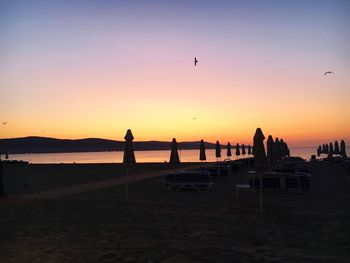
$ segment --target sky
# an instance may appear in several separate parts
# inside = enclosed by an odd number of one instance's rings
[[[122,140],[127,129],[131,129],[136,140],[170,140],[174,137],[179,141],[203,140],[250,144],[256,128],[260,127],[265,135],[282,138],[293,146],[312,146],[340,139],[350,140],[350,1],[285,1],[189,1],[88,1],[34,1],[0,0],[0,96],[1,100],[0,121],[9,123],[0,126],[0,138],[35,136],[62,138],[102,138]],[[324,76],[327,70],[335,73]],[[194,56],[199,60],[194,67]]]

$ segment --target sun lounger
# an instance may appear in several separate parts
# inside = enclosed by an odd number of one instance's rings
[[[169,191],[175,191],[177,192],[181,190],[195,190],[199,192],[204,192],[208,191],[212,184],[209,172],[203,171],[181,171],[174,173],[165,175],[161,177],[161,182],[166,186]]]

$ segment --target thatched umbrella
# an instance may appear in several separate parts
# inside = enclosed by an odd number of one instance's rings
[[[232,155],[231,150],[231,145],[228,141],[227,148],[227,156],[229,159]]]
[[[200,158],[199,156],[200,161],[204,161],[206,160],[205,145],[203,139],[200,141]]]
[[[344,140],[341,140],[340,147],[340,155],[344,157],[347,157],[346,149],[345,142]]]
[[[216,156],[218,162],[218,158],[221,158],[221,146],[218,140],[217,139],[216,146]]]
[[[134,154],[132,142],[134,138],[130,129],[128,129],[126,134],[124,138],[125,140],[125,146],[123,159],[123,163],[126,164],[132,164],[136,163],[135,156]]]
[[[340,154],[339,145],[338,141],[336,140],[334,144],[334,154],[340,155],[338,154]]]
[[[248,145],[248,155],[251,155],[252,154],[251,145]]]
[[[327,156],[332,157],[333,157],[334,152],[333,148],[333,144],[334,143],[330,142],[329,147],[329,155]]]
[[[244,155],[246,154],[245,146],[246,145],[242,144],[242,154],[244,159]]]
[[[272,136],[270,135],[268,136],[267,145],[267,157],[270,164],[274,163],[275,157],[275,144]]]
[[[238,143],[236,145],[236,155],[238,159],[238,155],[239,157],[241,153],[240,152],[240,147]]]
[[[181,163],[180,162],[180,160],[178,152],[178,146],[175,138],[172,139],[171,148],[170,161],[168,162],[175,164]]]

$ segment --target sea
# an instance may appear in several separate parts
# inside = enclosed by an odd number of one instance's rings
[[[20,160],[35,164],[52,163],[121,163],[123,160],[123,151],[107,151],[105,152],[85,152],[63,153],[45,153],[15,154],[9,155],[9,160]],[[170,150],[155,150],[153,151],[135,151],[136,161],[141,163],[146,162],[165,162],[169,161],[170,154]],[[291,156],[298,156],[308,160],[312,157],[310,156],[316,154],[316,147],[293,147],[295,148],[290,148]],[[199,149],[194,150],[179,150],[179,155],[182,162],[199,162]],[[207,149],[206,152],[207,162],[217,161],[215,155],[215,149]],[[229,157],[234,160],[253,156],[246,155],[234,156]],[[227,159],[226,150],[223,149],[221,153],[221,160]],[[350,153],[350,148],[347,146],[347,153]],[[232,150],[232,154],[234,154],[236,150]],[[1,159],[5,159],[3,155]]]

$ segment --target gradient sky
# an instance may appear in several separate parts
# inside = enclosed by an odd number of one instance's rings
[[[10,122],[0,127],[0,138],[31,136],[41,136],[63,138],[76,138],[97,137],[122,140],[127,129],[131,128],[136,140],[170,140],[174,136],[179,141],[204,139],[208,141],[251,143],[256,127],[261,127],[266,137],[270,134],[281,137],[291,145],[314,145],[342,138],[350,142],[350,1],[188,1],[32,1],[0,0],[0,93],[1,103],[0,120]],[[199,61],[197,67],[192,66],[194,55]],[[336,73],[323,77],[323,73],[330,70]]]

